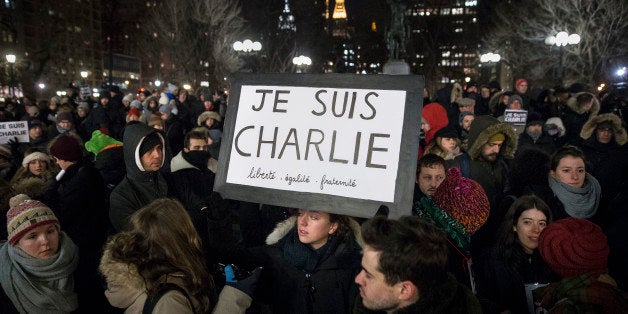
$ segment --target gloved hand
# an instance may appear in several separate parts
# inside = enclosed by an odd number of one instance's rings
[[[233,268],[229,265],[225,266],[225,270],[226,284],[235,288],[247,294],[248,296],[253,297],[253,295],[257,286],[257,282],[261,275],[262,267],[257,267],[251,272],[249,276],[240,280],[236,280]]]
[[[13,138],[8,140],[7,144],[10,146],[11,152],[13,155],[14,158],[20,154],[19,149],[19,142],[17,137],[15,137]]]

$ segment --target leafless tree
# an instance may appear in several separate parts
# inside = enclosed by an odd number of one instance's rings
[[[166,0],[158,2],[156,7],[152,11],[143,29],[146,34],[145,39],[140,45],[140,49],[145,57],[155,61],[156,66],[163,64],[170,64],[170,68],[160,70],[160,74],[165,79],[181,83],[185,82],[198,83],[203,80],[209,81],[211,86],[221,86],[224,81],[224,77],[240,68],[242,61],[233,53],[232,46],[243,27],[243,21],[240,15],[240,7],[237,2],[226,0],[192,0],[186,1]]]
[[[566,82],[580,82],[592,87],[604,80],[607,59],[628,52],[628,13],[628,3],[624,0],[539,0],[517,1],[512,0],[500,3],[496,8],[495,29],[486,35],[484,43],[487,49],[500,52],[505,62],[509,63],[515,71],[514,77],[522,76],[549,85],[555,81],[561,63],[559,58],[563,57],[563,64]],[[578,45],[568,45],[561,48],[545,45],[546,36],[554,35],[561,31],[580,34],[581,39]]]

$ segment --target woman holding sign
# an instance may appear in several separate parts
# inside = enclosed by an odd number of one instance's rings
[[[261,292],[266,293],[273,313],[349,313],[358,293],[357,286],[352,283],[361,268],[361,248],[358,244],[360,226],[356,221],[346,216],[311,210],[299,209],[296,215],[278,224],[276,228],[266,239],[267,246],[263,248],[264,270],[260,284],[263,288]]]

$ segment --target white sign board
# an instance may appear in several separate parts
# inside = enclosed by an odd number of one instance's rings
[[[8,141],[17,137],[18,142],[30,142],[29,134],[28,123],[27,121],[12,121],[10,122],[0,122],[0,144],[4,144],[8,142]]]
[[[504,122],[506,122],[510,123],[514,125],[525,125],[527,120],[528,111],[526,110],[518,110],[506,109],[504,113]]]
[[[401,139],[404,106],[390,106],[390,104],[405,104],[406,91],[282,86],[259,86],[243,85],[240,94],[239,109],[235,124],[235,139],[232,144],[231,164],[227,176],[227,182],[237,184],[303,192],[319,193],[387,202],[393,202]]]
[[[274,205],[322,210],[356,216],[369,217],[382,205],[388,206],[393,217],[410,213],[418,144],[422,82],[422,76],[386,76],[275,74],[237,74],[231,89],[215,189],[225,197]]]

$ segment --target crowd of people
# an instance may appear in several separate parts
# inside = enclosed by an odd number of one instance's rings
[[[143,89],[126,96],[115,86],[95,100],[82,98],[71,88],[66,97],[34,102],[27,98],[5,102],[0,111],[0,121],[27,121],[29,142],[10,141],[0,146],[0,208],[7,227],[0,249],[0,313],[372,313],[383,311],[391,313],[531,313],[539,307],[555,312],[619,313],[628,311],[627,233],[628,159],[626,119],[617,108],[627,105],[584,90],[581,85],[552,89],[531,97],[526,79],[518,79],[513,92],[504,91],[496,84],[451,84],[438,91],[434,100],[425,94],[417,168],[415,189],[412,213],[397,220],[389,219],[384,205],[373,218],[366,219],[301,208],[288,208],[228,199],[213,191],[228,99],[226,93],[200,88],[194,96],[172,85],[152,93]],[[513,124],[504,116],[511,110],[526,111],[526,122]]]

